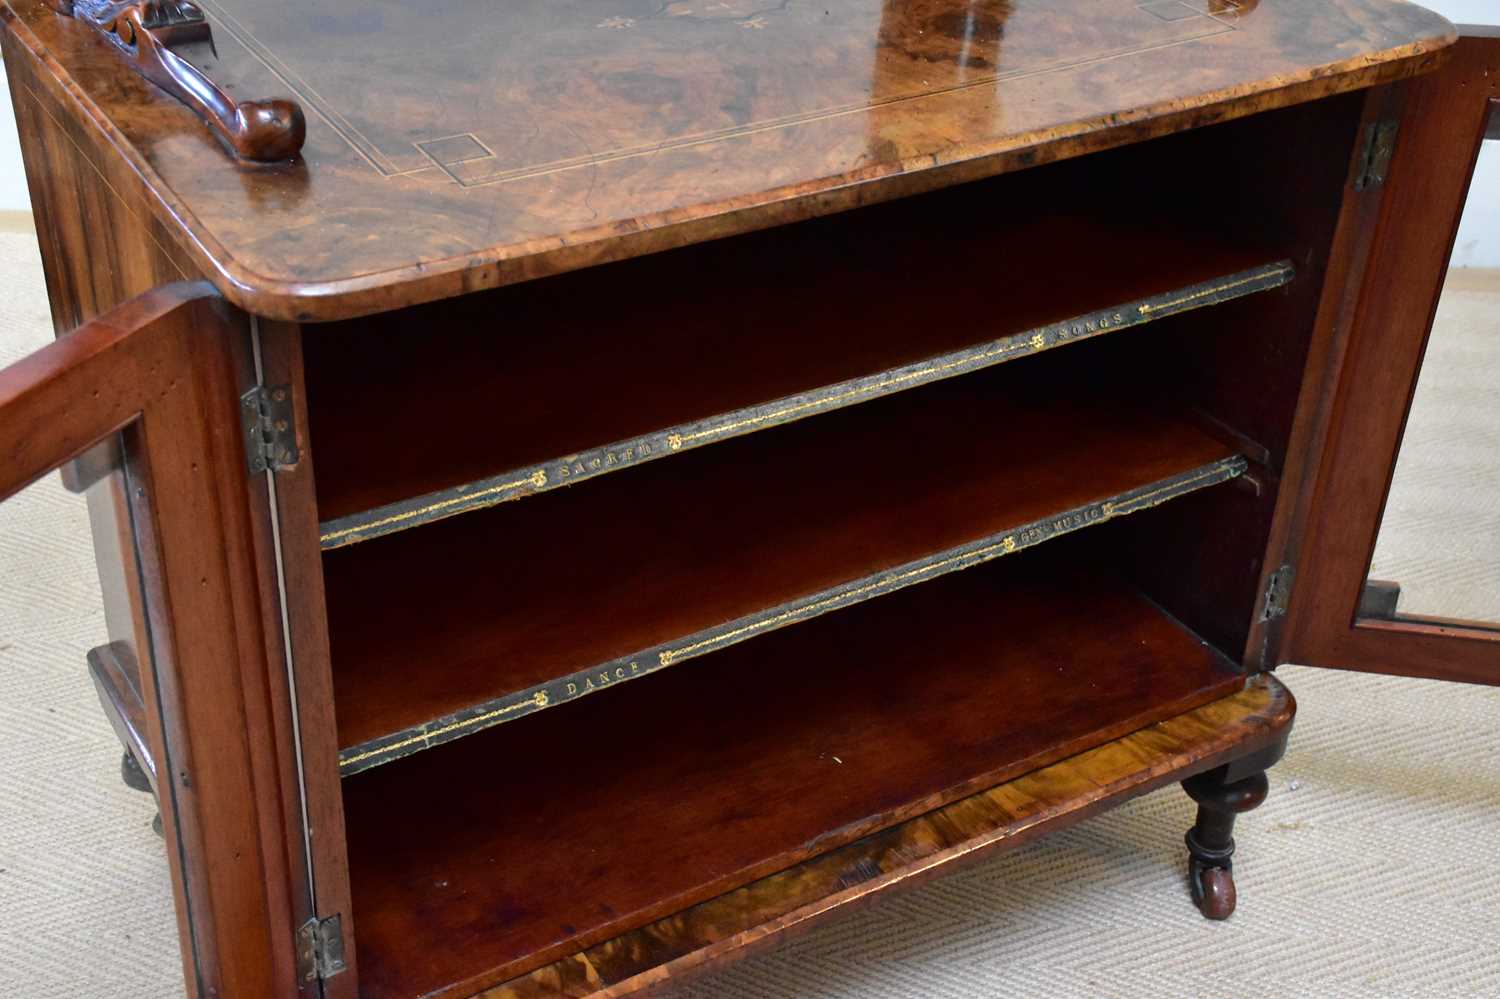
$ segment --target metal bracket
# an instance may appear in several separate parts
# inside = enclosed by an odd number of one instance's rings
[[[81,494],[116,470],[123,468],[124,459],[120,433],[115,433],[101,440],[77,457],[59,468],[64,487],[71,492]]]
[[[241,397],[242,428],[245,434],[248,467],[252,473],[278,470],[295,465],[300,457],[295,434],[292,398],[289,386],[254,386]]]
[[[1286,612],[1295,571],[1291,565],[1283,565],[1270,575],[1263,598],[1261,620],[1265,621],[1282,617]]]
[[[330,917],[310,919],[298,929],[296,937],[298,973],[302,981],[309,982],[330,978],[346,970],[343,945],[341,916],[336,914]]]
[[[1384,620],[1394,620],[1397,616],[1397,609],[1401,594],[1401,585],[1397,582],[1367,578],[1358,607],[1357,616],[1361,618],[1372,618]]]
[[[1359,166],[1354,185],[1355,190],[1361,192],[1377,188],[1383,184],[1391,162],[1399,126],[1397,119],[1382,119],[1366,126],[1359,161]]]

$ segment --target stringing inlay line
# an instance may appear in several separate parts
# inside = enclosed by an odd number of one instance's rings
[[[970,80],[960,84],[855,104],[843,105],[769,119],[740,126],[687,135],[613,151],[558,160],[527,167],[522,167],[460,182],[463,187],[478,187],[549,175],[644,156],[772,131],[970,90],[997,83],[1074,70],[1218,36],[1238,30],[1234,25],[1207,18],[1221,27],[1169,41],[1107,52],[1090,59],[1054,63]]]
[[[1166,40],[1116,48],[1085,59],[1064,60],[978,77],[951,86],[893,96],[884,100],[842,105],[765,119],[736,126],[673,137],[662,141],[643,143],[610,152],[560,159],[463,181],[444,171],[464,188],[477,187],[550,174],[732,138],[823,120],[1019,79],[1076,69],[1211,38],[1240,30],[1235,23],[1206,16],[1214,28]],[[431,168],[402,169],[342,113],[216,0],[206,0],[200,5],[255,59],[329,123],[330,127],[381,176],[388,178],[419,173]]]

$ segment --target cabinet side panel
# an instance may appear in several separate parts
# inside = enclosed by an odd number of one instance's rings
[[[196,269],[166,240],[159,224],[139,205],[132,205],[132,192],[111,181],[98,167],[98,150],[90,150],[87,135],[47,89],[29,54],[6,35],[4,55],[55,327],[59,335],[142,292],[166,283],[200,277]]]
[[[202,275],[149,209],[146,189],[113,147],[80,113],[70,96],[32,54],[5,34],[4,51],[55,330],[61,338],[91,319],[164,284]],[[255,597],[243,597],[261,623],[261,639],[271,656],[259,698],[247,698],[248,738],[253,748],[255,781],[282,797],[282,807],[256,810],[268,878],[267,893],[279,892],[275,924],[264,927],[277,942],[275,967],[265,970],[281,987],[299,988],[287,959],[292,939],[292,926],[312,916],[311,886],[307,882],[302,813],[296,802],[297,770],[287,673],[279,654],[282,644],[269,489],[264,476],[252,476],[246,484],[243,553],[255,572]],[[158,737],[145,740],[156,745],[181,721],[162,716],[175,701],[169,685],[164,697],[151,679],[158,675],[142,584],[143,571],[137,538],[154,502],[136,496],[118,463],[88,489],[90,518],[111,646],[129,649],[122,661],[139,665],[137,686],[146,728]],[[216,945],[213,927],[193,924],[210,905],[205,897],[189,901],[173,855],[180,938],[190,990],[226,970],[217,954],[204,952]],[[230,355],[239,392],[255,379],[242,317],[215,332],[228,342],[202,346],[206,352]],[[253,934],[263,928],[246,923],[227,932]],[[138,435],[126,437],[127,451],[139,448]],[[225,733],[225,747],[233,742],[235,733]]]
[[[134,210],[98,170],[63,124],[67,117],[62,106],[45,89],[30,54],[3,36],[5,64],[16,118],[55,333],[60,336],[116,306],[157,286],[198,276],[164,248],[150,230],[154,223]],[[64,467],[64,483],[78,489],[90,478],[95,479],[86,492],[95,559],[104,603],[107,633],[117,662],[132,675],[134,689],[126,693],[140,697],[139,665],[150,654],[135,554],[127,487],[117,452],[101,447],[110,457],[97,463],[102,476],[69,475],[69,466]]]

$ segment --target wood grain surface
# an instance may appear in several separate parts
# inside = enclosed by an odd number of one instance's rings
[[[842,907],[879,900],[889,890],[918,885],[951,868],[1021,846],[1042,834],[1069,825],[1148,791],[1274,746],[1288,736],[1296,707],[1290,693],[1276,680],[1264,674],[1251,678],[1243,691],[1010,781],[556,961],[480,994],[479,999],[604,999],[643,992],[655,993],[724,963],[776,945],[814,925]]]
[[[61,392],[44,415],[47,434],[123,395],[114,467],[87,494],[95,553],[120,692],[133,680],[142,702],[140,720],[123,719],[122,738],[156,774],[189,996],[223,994],[226,982],[255,995],[294,995],[309,984],[295,978],[292,930],[311,914],[302,813],[266,502],[269,478],[248,475],[239,423],[240,394],[251,379],[247,317],[220,300],[207,283],[158,287],[198,274],[193,262],[144,202],[129,200],[131,168],[68,99],[43,85],[47,71],[4,34],[3,44],[58,345],[77,352],[82,331],[113,325],[119,334],[144,319],[125,348],[98,367],[98,392],[73,372],[71,395]],[[176,303],[181,314],[155,330],[164,303]],[[8,414],[5,429],[27,429]]]
[[[278,635],[267,627],[262,573],[268,554],[261,545],[254,489],[238,431],[244,318],[201,282],[172,284],[138,296],[0,372],[0,501],[101,439],[122,431],[128,494],[151,654],[136,663],[144,702],[141,726],[154,768],[177,912],[188,994],[197,997],[235,994],[288,997],[300,994],[292,935],[309,914],[300,806]]]
[[[330,318],[373,312],[808,217],[1400,78],[1435,66],[1453,31],[1437,14],[1394,0],[1210,0],[1200,4],[1125,0],[831,0],[827,3],[619,0],[363,8],[349,2],[311,7],[273,0],[205,1],[219,40],[210,73],[230,94],[293,96],[310,115],[304,156],[291,164],[258,168],[234,163],[193,113],[102,53],[99,33],[35,0],[5,0],[5,29],[41,68],[53,95],[70,103],[133,168],[125,199],[150,204],[180,244],[233,302],[273,318]]]
[[[362,992],[365,996],[463,995],[1081,750],[1233,692],[1244,680],[1233,665],[1086,558],[1076,562],[1047,548],[925,585],[737,647],[692,664],[346,779],[345,793]]]

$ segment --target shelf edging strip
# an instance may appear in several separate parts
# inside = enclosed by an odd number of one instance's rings
[[[1103,310],[1095,311],[868,376],[856,378],[566,456],[320,523],[320,547],[327,551],[550,490],[691,449],[998,365],[1025,356],[1285,285],[1295,277],[1295,266],[1286,259]]]
[[[761,611],[536,685],[340,751],[340,776],[348,776],[538,711],[724,648],[759,635],[950,573],[997,559],[1069,533],[1151,507],[1241,475],[1249,463],[1243,456],[1235,455],[1115,495],[1043,518]]]

